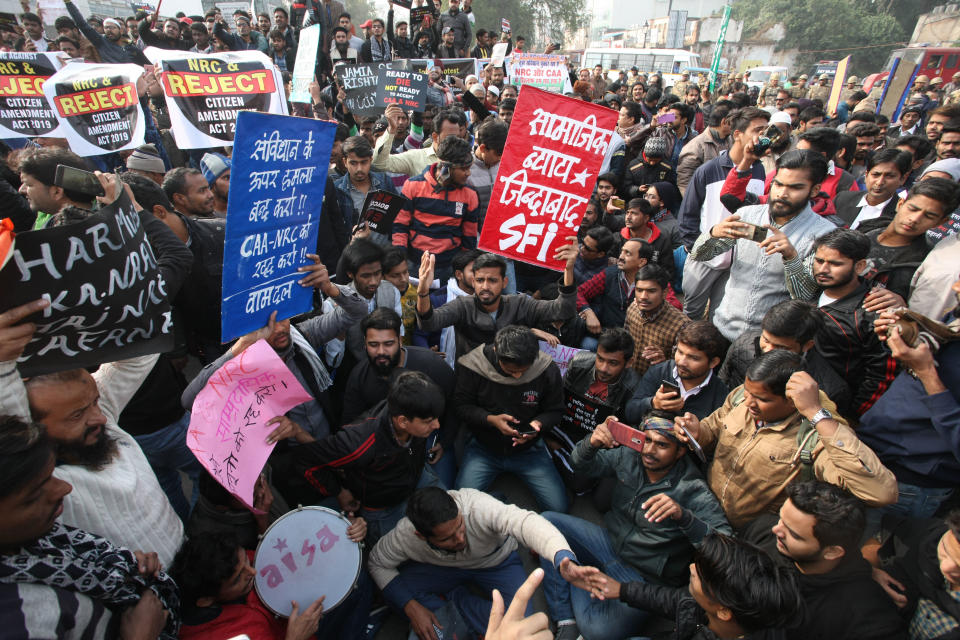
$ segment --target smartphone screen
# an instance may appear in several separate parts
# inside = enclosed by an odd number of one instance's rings
[[[769,230],[765,227],[744,222],[743,224],[749,225],[750,229],[746,238],[755,242],[762,242],[767,236]]]

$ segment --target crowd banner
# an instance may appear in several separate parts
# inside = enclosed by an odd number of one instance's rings
[[[77,223],[18,234],[11,259],[0,272],[0,312],[43,297],[51,303],[46,309],[28,318],[38,328],[18,362],[20,375],[29,376],[96,365],[152,353],[166,352],[174,347],[172,320],[166,285],[138,214],[126,194],[122,192],[118,200]]]
[[[43,91],[43,83],[63,66],[59,53],[32,53],[2,52],[0,56],[0,138],[23,137],[60,137],[58,130],[60,124]]]
[[[377,84],[377,105],[383,107],[396,104],[407,110],[418,112],[424,111],[427,87],[427,77],[423,74],[405,70],[398,70],[384,67],[379,69]]]
[[[510,129],[479,241],[479,248],[516,260],[556,270],[563,270],[563,263],[552,258],[560,246],[568,244],[567,237],[575,235],[591,195],[618,118],[617,112],[601,106],[526,86],[521,88],[514,116],[514,125]]]
[[[378,102],[378,84],[380,77],[380,69],[384,68],[400,70],[407,69],[407,61],[392,62],[367,63],[359,64],[337,64],[334,68],[334,73],[337,83],[344,91],[346,95],[345,104],[348,110],[355,115],[363,117],[381,115],[383,110],[382,104]]]
[[[575,356],[583,350],[578,348],[567,346],[560,344],[554,347],[545,341],[538,341],[539,345],[541,351],[549,355],[560,370],[561,376],[565,375],[570,363]]]
[[[267,444],[266,439],[277,426],[266,422],[277,416],[281,416],[294,407],[310,400],[310,396],[272,348],[261,339],[227,362],[215,372],[193,402],[186,444],[199,461],[224,488],[253,510],[255,485],[275,444]]]
[[[841,93],[845,84],[851,56],[847,56],[838,63],[834,77],[829,98],[824,108],[830,118],[836,115]]]
[[[321,25],[317,24],[305,28],[300,31],[291,85],[290,102],[311,104],[312,100],[309,91],[309,86],[314,81],[317,54],[321,33]]]
[[[234,145],[227,216],[222,289],[221,335],[224,343],[267,325],[271,312],[278,311],[277,320],[289,318],[311,308],[313,291],[297,284],[304,275],[297,268],[311,263],[306,256],[316,252],[319,219],[336,125],[332,122],[244,111],[237,118],[237,141]]]
[[[73,62],[63,67],[43,83],[43,91],[60,124],[60,137],[66,138],[72,151],[81,156],[94,156],[138,147],[144,143],[145,123],[136,85],[144,70],[137,64],[92,64]]]
[[[523,86],[530,86],[555,93],[564,93],[566,88],[569,84],[569,76],[566,64],[567,60],[566,56],[558,55],[531,53],[513,53],[510,74],[512,84]]]
[[[410,61],[413,70],[419,73],[427,74],[435,67],[439,67],[443,76],[455,76],[465,81],[469,75],[478,75],[477,68],[477,60],[474,58],[459,58],[455,59],[415,59]]]
[[[162,71],[161,82],[171,121],[171,129],[177,146],[182,149],[196,149],[234,145],[238,112],[248,111],[287,115],[287,104],[283,82],[278,70],[264,53],[254,50],[201,54],[147,47],[144,52],[147,58]]]

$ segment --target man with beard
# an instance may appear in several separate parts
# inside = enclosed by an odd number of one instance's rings
[[[827,172],[826,160],[820,154],[808,151],[789,151],[778,160],[778,170],[772,182],[768,204],[740,208],[737,214],[731,215],[699,236],[688,258],[695,261],[706,261],[732,250],[730,273],[725,293],[714,315],[714,322],[728,340],[734,340],[742,333],[760,326],[764,313],[777,302],[791,297],[809,301],[815,294],[815,289],[808,286],[809,277],[803,278],[803,261],[812,252],[814,239],[836,227],[812,211],[809,200],[819,191]],[[766,228],[765,238],[756,232]]]
[[[786,488],[787,499],[779,510],[779,518],[771,529],[776,541],[776,550],[795,567],[805,608],[803,619],[792,625],[786,636],[791,640],[828,640],[834,638],[849,640],[907,640],[906,625],[881,585],[874,581],[871,567],[860,552],[860,542],[864,533],[866,518],[863,503],[839,487],[820,481],[793,483]]]
[[[872,152],[876,145],[876,141],[880,135],[880,129],[875,123],[865,122],[856,125],[848,129],[846,133],[857,139],[856,150],[854,154],[853,159],[847,169],[856,181],[865,175],[866,169],[867,156]],[[960,140],[960,131],[958,131],[958,140]]]
[[[163,49],[188,51],[192,45],[192,37],[189,41],[182,38],[180,24],[175,18],[169,18],[163,21],[163,27],[161,32],[154,31],[153,26],[158,18],[158,14],[145,16],[140,22],[138,28],[140,38],[146,46],[152,46]]]
[[[448,27],[454,35],[454,39],[452,43],[454,49],[457,55],[451,57],[465,57],[469,44],[473,38],[471,30],[471,24],[468,15],[460,12],[460,0],[449,0],[449,9],[447,13],[441,14],[438,25],[441,33],[445,32]]]
[[[631,363],[638,374],[643,375],[650,366],[664,362],[674,345],[678,331],[691,320],[667,301],[666,295],[669,282],[666,272],[659,266],[654,264],[646,264],[637,271],[632,301],[626,312],[625,327],[631,334],[638,348]],[[632,240],[625,244],[622,252],[631,247],[636,250],[651,252],[643,241]]]
[[[92,169],[86,160],[67,150],[54,147],[47,148],[29,149],[20,155],[18,168],[21,181],[19,192],[25,199],[33,215],[30,224],[33,228],[43,228],[51,217],[67,206],[74,206],[90,210],[93,204],[94,196],[67,189],[54,184],[57,166],[61,164],[88,172]]]
[[[336,65],[337,63],[356,64],[359,57],[359,52],[350,46],[349,39],[349,33],[345,28],[338,26],[333,29],[333,38],[330,53],[331,64]]]
[[[935,151],[937,160],[951,159],[960,157],[960,118],[951,120],[944,124],[940,131],[940,136],[936,142]]]
[[[133,43],[123,43],[124,27],[119,21],[113,18],[104,18],[102,35],[84,18],[75,4],[70,0],[65,0],[67,11],[85,37],[97,51],[103,63],[133,63],[141,65],[150,63],[139,48]]]
[[[884,227],[893,219],[899,198],[895,197],[910,174],[912,162],[911,155],[895,149],[886,149],[869,155],[866,165],[865,181],[866,193],[848,191],[837,194],[835,201],[837,216],[848,227],[865,233],[874,229]]]
[[[560,530],[581,562],[598,568],[618,583],[640,581],[679,587],[686,584],[689,576],[688,569],[697,545],[711,532],[730,534],[731,529],[718,502],[683,445],[674,437],[672,422],[651,416],[640,427],[646,436],[641,451],[618,445],[611,432],[609,423],[618,419],[611,416],[576,445],[571,461],[575,473],[595,478],[616,477],[611,510],[605,514],[603,526],[563,513],[546,512],[542,516]],[[561,640],[576,639],[581,633],[592,640],[616,640],[634,635],[647,619],[648,613],[615,600],[595,600],[587,593],[570,587],[561,577],[550,556],[541,556],[541,565],[545,572],[544,591],[550,616],[558,625],[556,637]]]
[[[371,191],[383,191],[393,194],[398,193],[386,172],[370,171],[374,152],[369,141],[362,135],[348,137],[343,143],[342,152],[347,173],[335,181],[339,206],[347,226],[352,229],[359,225],[364,212],[363,208],[366,198]],[[390,238],[381,231],[370,231],[370,238],[376,243],[386,247],[390,245]]]
[[[715,370],[720,364],[729,344],[719,331],[708,321],[702,320],[687,324],[679,332],[673,358],[653,366],[644,374],[633,395],[629,398],[623,413],[630,424],[639,423],[643,417],[653,411],[678,415],[688,411],[703,419],[720,406],[729,392],[728,386],[720,379]]]
[[[200,169],[209,186],[214,198],[213,209],[213,217],[226,219],[228,194],[232,161],[221,153],[205,153],[200,160]]]
[[[209,183],[200,170],[185,167],[176,167],[167,173],[162,184],[162,188],[176,211],[190,217],[199,218],[209,218],[214,216],[215,197]]]
[[[566,580],[583,585],[597,570],[576,565],[576,558],[560,532],[540,515],[506,504],[484,493],[470,489],[447,491],[433,486],[416,491],[408,502],[404,519],[372,549],[369,566],[370,573],[389,604],[406,615],[417,637],[430,640],[447,635],[436,633],[441,624],[434,612],[449,602],[456,608],[473,634],[479,637],[485,633],[491,606],[490,600],[475,595],[467,586],[477,586],[487,592],[497,588],[508,604],[527,576],[517,552],[521,544],[558,569]]]

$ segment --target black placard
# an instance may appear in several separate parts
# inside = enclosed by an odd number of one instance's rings
[[[96,365],[146,354],[169,351],[174,346],[172,321],[166,286],[139,217],[125,193],[119,200],[76,224],[22,233],[17,236],[13,257],[0,272],[0,312],[43,297],[52,302],[48,308],[26,319],[38,329],[17,363],[22,377]]]
[[[334,67],[335,78],[339,86],[344,89],[346,96],[345,103],[350,112],[358,116],[377,116],[382,114],[383,106],[377,101],[379,72],[380,68],[401,69],[407,69],[407,61],[385,63],[353,64],[339,64]]]
[[[560,421],[559,426],[574,442],[579,442],[579,440],[593,432],[597,425],[601,423],[612,414],[611,408],[607,405],[573,392],[565,388],[565,412]]]
[[[407,110],[422,112],[425,105],[427,85],[427,75],[410,71],[381,68],[379,72],[377,92],[377,104],[384,107],[392,104],[396,104]]]
[[[360,219],[361,223],[366,222],[368,227],[373,231],[387,235],[391,233],[393,221],[403,207],[410,204],[410,200],[401,195],[379,190],[368,193],[363,204],[362,214]]]

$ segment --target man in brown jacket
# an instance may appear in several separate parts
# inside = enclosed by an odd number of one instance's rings
[[[683,196],[695,170],[705,163],[717,157],[721,151],[728,151],[732,143],[731,131],[732,125],[729,117],[729,108],[723,105],[715,107],[711,112],[707,122],[708,126],[704,131],[684,146],[680,154],[677,169],[677,185]]]
[[[897,479],[879,460],[875,453],[860,441],[844,419],[832,414],[836,407],[802,368],[802,360],[798,355],[782,350],[773,350],[758,357],[748,368],[743,386],[732,391],[722,407],[701,422],[690,412],[676,419],[678,435],[686,441],[681,425],[708,452],[713,452],[713,460],[707,470],[708,484],[719,499],[729,521],[735,529],[741,529],[762,513],[776,513],[786,498],[786,487],[797,478],[822,480],[845,489],[871,506],[884,506],[897,501]]]

